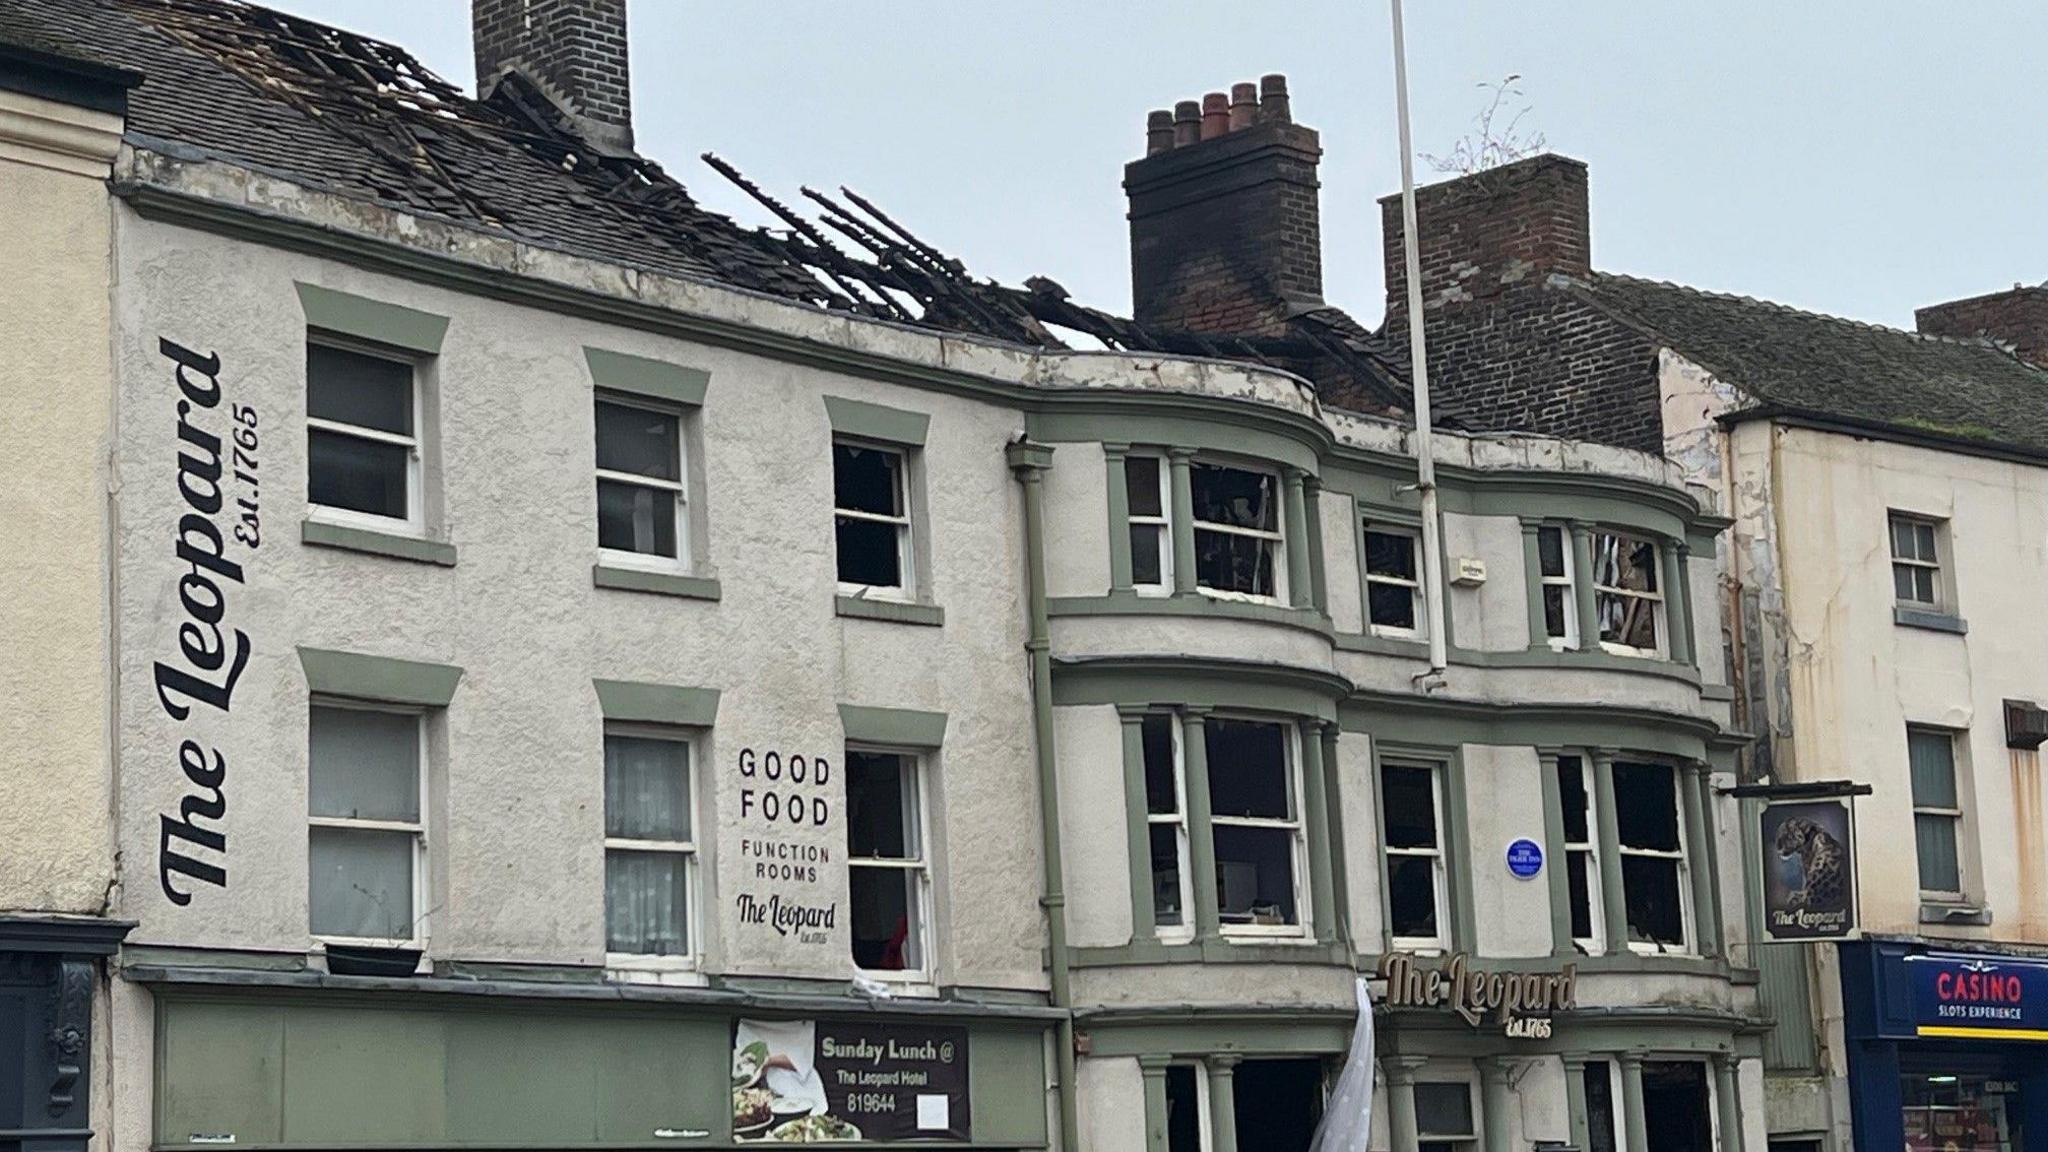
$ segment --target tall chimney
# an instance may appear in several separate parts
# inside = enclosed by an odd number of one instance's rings
[[[2048,369],[2048,285],[2025,286],[2017,283],[2011,290],[1919,308],[1915,314],[1917,330],[1924,334],[1955,337],[1985,337],[2010,345],[2020,359],[2036,367]]]
[[[1285,77],[1270,74],[1255,87],[1245,82],[1203,100],[1177,103],[1172,134],[1164,133],[1158,120],[1148,117],[1147,156],[1126,164],[1124,182],[1129,201],[1134,311],[1137,322],[1165,329],[1217,334],[1274,334],[1294,311],[1322,303],[1317,168],[1321,152],[1316,131],[1290,122]]]
[[[478,96],[486,97],[506,74],[515,70],[538,87],[569,119],[570,125],[594,145],[611,150],[630,150],[633,143],[628,62],[626,0],[471,0]]]
[[[1436,325],[1492,324],[1491,305],[1521,288],[1541,288],[1547,276],[1556,273],[1584,280],[1591,272],[1587,169],[1582,161],[1547,153],[1416,190],[1424,305],[1429,315],[1432,351],[1440,340]],[[1386,336],[1403,340],[1409,325],[1402,208],[1398,194],[1382,198],[1384,268],[1387,297]]]

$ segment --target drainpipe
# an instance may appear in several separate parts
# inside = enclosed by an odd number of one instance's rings
[[[1418,234],[1401,0],[1391,0],[1392,31],[1402,183],[1402,200],[1411,361],[1416,426],[1417,488],[1421,502],[1425,603],[1428,621],[1429,669],[1415,679],[1425,693],[1443,685],[1447,663],[1440,508],[1434,468],[1432,428]]]
[[[1031,667],[1033,714],[1042,825],[1043,893],[1041,900],[1047,919],[1052,1006],[1066,1011],[1057,1024],[1057,1081],[1060,1145],[1063,1152],[1079,1152],[1074,1031],[1066,923],[1058,789],[1053,727],[1049,639],[1045,584],[1043,476],[1051,466],[1052,448],[1020,439],[1007,446],[1006,460],[1023,489],[1024,503],[1029,629],[1026,645]]]

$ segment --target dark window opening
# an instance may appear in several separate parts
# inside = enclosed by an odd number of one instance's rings
[[[1197,463],[1190,469],[1197,586],[1266,597],[1277,596],[1277,569],[1280,537],[1277,477],[1271,474]]]
[[[1420,1152],[1470,1152],[1476,1135],[1470,1084],[1462,1082],[1417,1082],[1413,1090]]]
[[[1614,1089],[1610,1064],[1605,1061],[1589,1061],[1583,1070],[1584,1088],[1588,1117],[1588,1152],[1617,1152],[1614,1097]]]
[[[1234,1115],[1239,1147],[1247,1152],[1308,1152],[1315,1127],[1322,1115],[1324,1100],[1324,1072],[1322,1062],[1314,1058],[1245,1060],[1233,1071]]]
[[[1711,1112],[1706,1063],[1696,1061],[1649,1061],[1643,1065],[1644,1106],[1647,1152],[1712,1152]]]
[[[1684,861],[1680,834],[1676,771],[1669,765],[1617,763],[1614,767],[1616,814],[1622,858],[1621,869],[1630,941],[1681,947],[1685,941],[1682,874]]]
[[[1602,641],[1647,651],[1658,648],[1658,609],[1663,599],[1658,572],[1658,553],[1656,545],[1650,541],[1615,533],[1599,533],[1593,540],[1596,605]]]
[[[1539,577],[1541,588],[1546,635],[1551,638],[1563,639],[1570,636],[1575,593],[1567,560],[1565,532],[1561,527],[1547,526],[1538,528]]]
[[[1170,546],[1169,522],[1162,484],[1165,472],[1161,458],[1155,456],[1131,455],[1124,462],[1132,557],[1132,582],[1136,585],[1161,586],[1165,583]]]
[[[906,495],[904,457],[900,451],[845,443],[833,444],[836,554],[838,580],[843,584],[895,589],[905,587],[910,525]]]
[[[606,549],[673,558],[678,554],[677,523],[682,500],[680,416],[675,412],[601,399],[595,405],[596,448],[599,544]]]
[[[1416,537],[1408,533],[1366,529],[1364,536],[1369,623],[1379,627],[1413,631],[1416,627],[1421,589],[1418,573]]]
[[[1204,1070],[1191,1065],[1175,1064],[1166,1068],[1166,1079],[1168,1152],[1206,1152],[1202,1139],[1203,1125],[1202,1106],[1204,1102],[1199,1080]]]
[[[1184,825],[1179,792],[1179,775],[1173,736],[1174,717],[1162,714],[1142,716],[1140,723],[1155,920],[1157,927],[1178,927],[1186,924],[1182,886]]]
[[[1286,727],[1275,723],[1211,718],[1204,726],[1219,906],[1223,923],[1274,926],[1295,925],[1300,923],[1296,895],[1296,853],[1301,824],[1294,800]]]
[[[1556,763],[1556,769],[1564,835],[1564,858],[1567,872],[1571,933],[1574,939],[1589,940],[1593,937],[1593,855],[1584,762],[1579,756],[1559,756]]]
[[[306,350],[308,433],[308,498],[312,504],[403,520],[409,516],[412,459],[418,448],[414,418],[414,364],[311,343]]]
[[[1381,802],[1392,934],[1398,938],[1436,939],[1441,933],[1439,892],[1443,856],[1437,817],[1435,768],[1425,765],[1386,763],[1381,768]]]
[[[923,910],[926,862],[923,855],[919,784],[915,758],[901,754],[847,750],[846,777],[851,954],[858,968],[883,972],[924,968]]]

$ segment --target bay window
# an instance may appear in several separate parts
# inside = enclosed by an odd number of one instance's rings
[[[1197,587],[1208,591],[1277,600],[1286,577],[1281,520],[1279,477],[1274,473],[1196,461],[1190,471]]]
[[[1169,470],[1160,456],[1134,454],[1125,457],[1123,462],[1128,502],[1128,524],[1132,561],[1132,584],[1139,592],[1161,594],[1171,590],[1173,583],[1173,548],[1171,536]]]
[[[1660,655],[1664,653],[1665,595],[1660,577],[1658,545],[1651,541],[1617,532],[1601,531],[1593,535],[1595,607],[1602,646],[1631,655]]]
[[[1628,940],[1633,949],[1652,951],[1682,950],[1687,944],[1690,896],[1678,784],[1678,771],[1669,764],[1616,762],[1613,766],[1615,805]]]
[[[1555,764],[1564,833],[1563,856],[1567,874],[1571,938],[1587,951],[1595,951],[1604,939],[1604,910],[1599,887],[1601,882],[1593,827],[1591,798],[1594,792],[1589,783],[1590,765],[1579,755],[1559,755]]]
[[[1552,648],[1570,648],[1578,643],[1578,609],[1573,570],[1571,542],[1564,527],[1546,524],[1537,529],[1539,574],[1545,635]]]
[[[1296,780],[1290,727],[1279,723],[1211,717],[1203,726],[1213,839],[1220,919],[1225,934],[1260,935],[1300,935],[1302,922],[1302,871],[1304,828]]]
[[[1154,920],[1161,936],[1186,938],[1192,935],[1192,901],[1187,820],[1176,717],[1165,714],[1147,714],[1140,721],[1146,800],[1147,841],[1151,865],[1151,883]]]
[[[418,711],[322,700],[309,709],[308,809],[309,931],[317,938],[390,944],[416,942],[424,928],[423,883],[425,840],[423,769],[425,758],[423,715]]]

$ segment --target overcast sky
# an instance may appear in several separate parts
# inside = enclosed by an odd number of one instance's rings
[[[1488,98],[1478,85],[1519,72],[1525,128],[1590,165],[1595,266],[1910,328],[1914,306],[2048,279],[2048,89],[2039,48],[2048,42],[2048,5],[2036,0],[1723,0],[1709,5],[1646,0],[1408,0],[1408,47],[1417,150],[1448,153]],[[1295,119],[1321,131],[1325,295],[1375,326],[1384,310],[1377,197],[1399,188],[1386,1],[1261,3],[1257,0],[786,3],[773,0],[631,0],[637,143],[709,205],[757,223],[766,217],[695,158],[714,150],[788,202],[802,185],[852,187],[978,273],[1012,282],[1048,274],[1083,302],[1122,311],[1130,300],[1121,165],[1142,153],[1144,112],[1275,71],[1289,75]],[[402,44],[454,83],[473,83],[467,8],[460,0],[270,0],[283,8]]]

